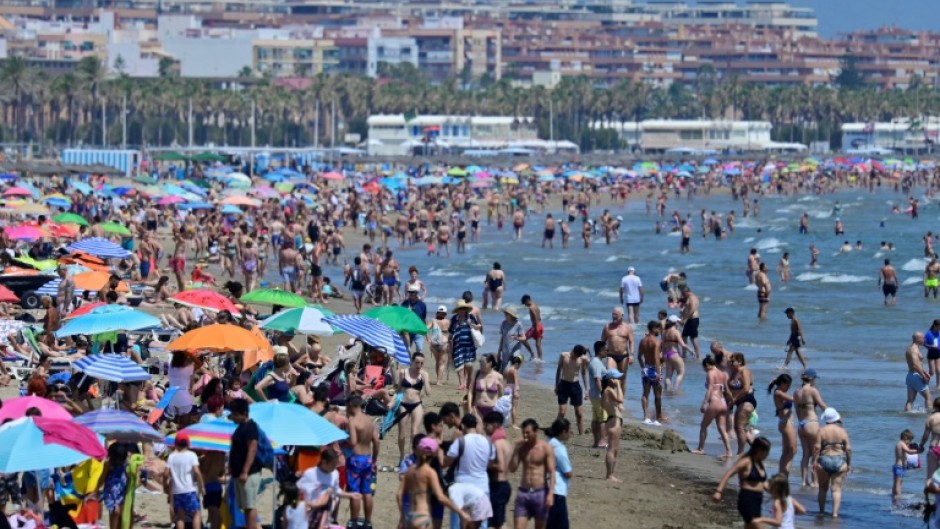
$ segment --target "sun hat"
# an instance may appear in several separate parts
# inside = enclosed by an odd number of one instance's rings
[[[515,307],[514,307],[510,305],[506,305],[502,310],[503,313],[508,315],[515,319],[518,319],[518,315],[516,310]]]
[[[821,421],[825,424],[830,424],[835,423],[841,420],[841,416],[835,408],[830,407],[825,409],[820,418]]]
[[[463,309],[470,310],[472,310],[472,305],[461,299],[457,303],[453,311],[456,312]]]

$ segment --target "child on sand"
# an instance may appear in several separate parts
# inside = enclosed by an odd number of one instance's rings
[[[768,485],[768,490],[773,501],[771,512],[773,517],[763,517],[755,519],[753,522],[755,526],[760,527],[764,524],[783,529],[795,529],[795,523],[794,519],[796,514],[806,514],[806,509],[798,501],[790,496],[790,492],[788,480],[788,476],[784,474],[778,474],[771,479]]]
[[[893,478],[892,499],[895,500],[899,497],[902,491],[902,485],[906,470],[909,466],[908,461],[908,455],[913,454],[918,455],[919,451],[916,446],[910,446],[914,436],[910,430],[906,429],[900,435],[900,439],[895,448],[895,462],[892,468]]]

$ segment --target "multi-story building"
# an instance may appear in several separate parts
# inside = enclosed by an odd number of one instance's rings
[[[409,63],[417,67],[419,66],[419,49],[416,39],[408,37],[385,37],[377,36],[368,39],[367,50],[367,64],[366,73],[371,77],[377,77],[382,64],[395,66],[405,63]]]
[[[498,150],[520,145],[530,145],[538,140],[537,127],[532,117],[490,116],[459,116],[433,115],[417,116],[409,120],[403,114],[393,115],[376,115],[368,117],[368,154],[378,156],[403,156],[430,149],[458,150],[477,149]]]
[[[334,41],[325,39],[255,39],[252,43],[252,69],[262,75],[270,75],[276,77],[309,77],[322,73],[332,71],[339,63]]]
[[[804,145],[774,142],[771,138],[772,124],[765,121],[693,120],[655,120],[629,121],[602,121],[590,123],[590,128],[612,130],[617,132],[625,148],[632,150],[640,150],[647,153],[662,153],[674,150],[685,149],[697,151],[801,151],[806,149]]]

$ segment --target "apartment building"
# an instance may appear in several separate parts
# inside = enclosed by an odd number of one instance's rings
[[[600,121],[591,123],[590,128],[612,130],[617,132],[626,148],[651,153],[662,153],[676,149],[689,149],[701,151],[805,151],[805,145],[778,143],[771,140],[772,123],[764,121],[694,120],[659,120],[653,119],[638,122]]]
[[[368,132],[368,154],[376,156],[405,156],[424,149],[429,145],[433,148],[450,150],[485,149],[493,150],[528,144],[538,140],[537,127],[532,117],[489,116],[420,115],[409,120],[403,114],[391,115],[374,115],[367,118]]]
[[[271,75],[275,77],[310,77],[324,72],[329,73],[338,65],[337,50],[334,41],[325,39],[257,39],[252,42],[252,66],[254,71],[262,75]]]

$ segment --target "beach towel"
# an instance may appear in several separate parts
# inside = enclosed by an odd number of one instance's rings
[[[398,413],[401,406],[401,402],[403,398],[403,391],[396,394],[394,403],[384,417],[380,431],[380,437],[384,438],[387,432],[397,424],[408,413]]]
[[[125,496],[124,507],[122,510],[121,529],[130,529],[133,519],[133,509],[136,492],[139,482],[139,470],[146,460],[142,454],[135,454],[128,457],[128,462],[126,469],[128,476],[127,492]]]

